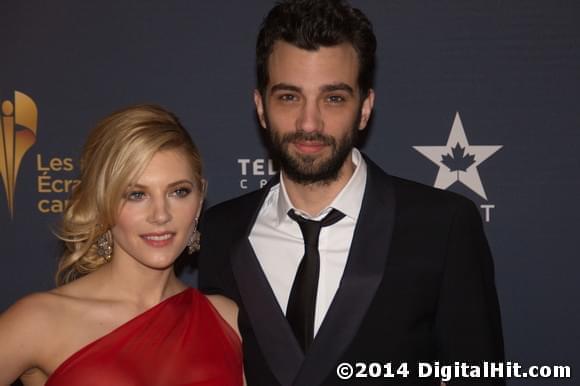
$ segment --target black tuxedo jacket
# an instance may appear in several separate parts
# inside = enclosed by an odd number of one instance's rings
[[[238,322],[243,339],[246,378],[249,386],[287,386],[404,384],[440,385],[434,377],[418,379],[418,362],[447,363],[455,361],[474,362],[503,360],[503,345],[498,302],[494,282],[493,264],[477,208],[472,202],[458,195],[387,175],[367,157],[368,173],[363,201],[345,269],[338,290],[310,349],[306,356],[300,349],[255,255],[248,238],[260,208],[271,186],[277,182],[277,177],[262,189],[215,206],[204,214],[201,226],[202,242],[199,264],[199,285],[204,292],[225,294],[240,306]],[[408,363],[409,377],[395,374],[395,378],[373,377],[355,362],[392,364],[393,374],[401,362]],[[342,362],[348,362],[368,377],[341,381],[336,374],[336,366]],[[456,379],[448,385],[502,385],[502,380]]]

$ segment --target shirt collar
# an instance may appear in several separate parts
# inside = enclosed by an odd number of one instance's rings
[[[285,187],[283,178],[280,178],[277,201],[277,221],[278,225],[289,218],[286,213],[291,209],[295,210],[299,214],[306,218],[316,219],[317,220],[324,216],[333,208],[338,210],[356,222],[361,208],[367,177],[367,165],[358,149],[354,148],[351,153],[352,161],[355,167],[353,174],[347,183],[331,203],[316,216],[312,217],[293,206],[289,198]]]

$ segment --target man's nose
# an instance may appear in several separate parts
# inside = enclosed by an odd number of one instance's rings
[[[301,130],[305,132],[314,132],[322,130],[323,126],[323,122],[321,113],[320,108],[314,100],[310,102],[306,102],[302,107],[297,129]]]

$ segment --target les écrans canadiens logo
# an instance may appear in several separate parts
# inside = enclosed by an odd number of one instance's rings
[[[19,170],[22,160],[27,151],[33,146],[36,141],[37,124],[38,113],[36,104],[30,97],[23,93],[15,91],[13,101],[9,100],[4,100],[1,105],[0,136],[0,173],[4,187],[7,203],[11,218],[13,218],[14,212],[14,204],[16,184]]]

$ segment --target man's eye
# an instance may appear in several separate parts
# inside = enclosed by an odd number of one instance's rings
[[[134,192],[129,192],[126,197],[127,197],[127,200],[132,201],[138,201],[142,200],[145,196],[145,193],[140,191],[132,191]]]
[[[191,192],[191,189],[187,188],[177,188],[173,193],[175,196],[180,198],[188,196]]]
[[[281,101],[288,102],[293,102],[297,100],[298,99],[295,95],[289,94],[282,94],[284,95],[280,95],[279,98]]]
[[[345,99],[343,96],[337,95],[332,95],[327,97],[327,101],[334,104],[339,103],[341,103],[345,101]]]

